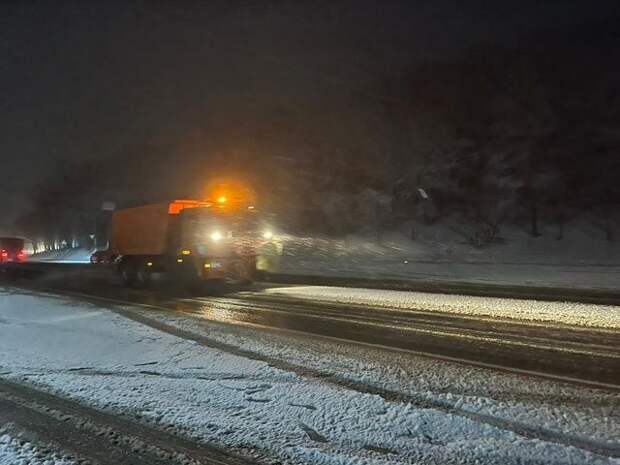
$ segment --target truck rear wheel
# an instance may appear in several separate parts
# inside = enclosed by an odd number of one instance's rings
[[[128,287],[132,287],[136,284],[137,275],[136,268],[132,260],[125,260],[120,264],[119,271],[123,284]]]
[[[148,288],[151,283],[151,270],[149,266],[145,263],[144,263],[137,267],[136,273],[135,286],[142,288]]]

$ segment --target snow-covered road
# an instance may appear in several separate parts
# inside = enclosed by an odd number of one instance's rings
[[[198,336],[193,339],[144,325],[104,308],[65,299],[7,290],[0,295],[0,375],[6,379],[32,384],[51,392],[205,442],[219,444],[265,463],[371,464],[440,463],[458,459],[458,463],[620,463],[620,418],[617,409],[620,396],[616,393],[536,380],[367,348],[231,327],[183,316],[127,308],[142,317]],[[364,385],[403,393],[401,400],[359,388]],[[220,343],[220,349],[199,344],[198,335]],[[351,383],[337,383],[312,374],[320,371]],[[291,365],[269,363],[266,358],[285,360]],[[263,359],[244,355],[244,351],[264,355]],[[225,350],[234,345],[239,351]]]
[[[0,430],[0,465],[73,465],[75,462],[67,460],[55,453],[38,448],[29,442],[12,437],[8,434],[4,434]]]
[[[265,289],[265,293],[315,301],[374,306],[405,310],[421,310],[459,314],[565,324],[579,326],[607,328],[620,330],[620,307],[616,306],[566,302],[550,302],[531,300],[417,292],[367,289],[326,286],[290,286]]]

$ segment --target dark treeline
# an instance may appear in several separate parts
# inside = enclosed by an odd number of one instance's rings
[[[371,88],[356,89],[353,83],[339,83],[329,103],[308,101],[272,104],[262,119],[228,129],[200,127],[193,143],[149,142],[121,149],[103,161],[59,162],[56,171],[32,193],[32,208],[16,222],[23,233],[50,247],[93,244],[93,235],[101,235],[107,213],[101,211],[102,202],[113,202],[120,207],[184,196],[201,196],[201,187],[210,176],[239,176],[257,189],[263,208],[274,213],[292,230],[336,235],[357,232],[377,232],[417,223],[432,224],[450,219],[468,225],[469,239],[477,246],[492,241],[506,224],[517,225],[534,238],[542,233],[543,225],[554,224],[555,238],[562,239],[565,225],[578,218],[593,223],[607,240],[616,240],[620,195],[620,41],[616,29],[606,24],[581,34],[565,33],[536,36],[512,49],[492,48],[473,50],[458,61],[425,62],[392,76],[387,70]]]

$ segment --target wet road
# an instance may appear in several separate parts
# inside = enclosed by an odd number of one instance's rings
[[[98,300],[105,299],[108,304],[135,304],[146,305],[154,311],[172,312],[217,322],[236,325],[250,325],[265,328],[292,331],[423,354],[501,369],[524,372],[593,385],[620,388],[620,331],[575,327],[558,324],[524,322],[417,310],[404,310],[308,301],[264,293],[260,286],[216,296],[197,296],[166,289],[160,291],[127,289],[122,287],[109,275],[83,269],[75,272],[66,271],[45,275],[36,280],[22,280],[17,283],[29,287],[35,286],[62,293],[80,293],[82,298]]]
[[[297,331],[393,348],[498,366],[613,384],[620,384],[620,334],[616,331],[584,329],[558,325],[524,323],[416,310],[401,310],[348,305],[317,303],[264,295],[260,293],[242,293],[226,298],[183,299],[175,304],[175,308],[211,320],[252,324]]]

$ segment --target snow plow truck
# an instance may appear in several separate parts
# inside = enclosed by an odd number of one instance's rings
[[[271,233],[261,221],[258,211],[246,196],[221,194],[213,198],[205,200],[179,200],[116,210],[112,216],[109,253],[115,256],[115,266],[125,285],[133,287],[148,287],[155,273],[166,273],[171,280],[189,283],[225,281],[240,283],[248,283],[252,281],[256,272],[256,249],[271,237]]]

